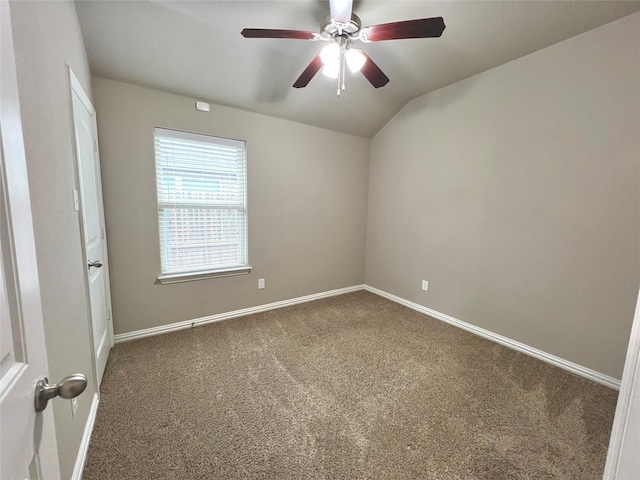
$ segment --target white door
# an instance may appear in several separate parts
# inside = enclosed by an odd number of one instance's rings
[[[76,153],[80,190],[80,205],[85,258],[87,262],[86,270],[92,335],[95,359],[96,377],[97,385],[100,385],[110,350],[113,345],[113,334],[106,240],[103,209],[97,137],[97,127],[95,110],[70,69],[69,69]]]
[[[9,7],[6,0],[0,0],[0,59],[2,67],[0,73],[0,317],[1,325],[0,398],[0,479],[50,478],[60,478],[52,408],[36,414],[34,407],[34,393],[37,380],[48,375],[48,371],[39,286],[21,119],[20,114]]]
[[[640,478],[640,460],[639,456],[640,450],[640,290],[639,292],[622,379],[610,441],[603,479],[608,480],[634,480]]]

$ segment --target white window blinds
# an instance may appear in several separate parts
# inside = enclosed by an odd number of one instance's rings
[[[154,128],[157,183],[158,211],[162,275],[230,270],[247,266],[246,164],[245,142],[159,128]]]

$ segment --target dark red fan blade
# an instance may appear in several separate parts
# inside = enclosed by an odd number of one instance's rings
[[[362,73],[367,79],[375,88],[379,88],[385,86],[389,81],[389,79],[367,54],[363,52],[366,58],[366,61],[361,70]]]
[[[293,87],[298,88],[302,88],[307,86],[310,81],[317,73],[321,69],[323,65],[322,60],[318,54],[311,62],[296,81],[293,85]]]
[[[375,25],[367,27],[366,35],[368,40],[372,42],[399,39],[439,37],[440,37],[445,29],[445,25],[442,17],[429,18],[395,22],[385,24]]]
[[[274,38],[289,39],[312,40],[314,39],[314,32],[309,31],[289,30],[267,29],[244,28],[241,33],[246,38]]]

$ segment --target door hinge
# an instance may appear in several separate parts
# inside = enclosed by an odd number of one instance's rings
[[[93,141],[93,150],[94,152],[98,152],[98,146],[97,139],[94,138]]]
[[[105,237],[105,232],[104,227],[101,227],[101,239],[104,239]]]

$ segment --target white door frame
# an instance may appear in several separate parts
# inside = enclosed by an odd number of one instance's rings
[[[603,479],[608,480],[630,480],[640,478],[640,325],[640,290],[639,293],[635,313],[617,405]]]
[[[74,196],[79,213],[78,217],[81,237],[83,265],[85,269],[89,260],[87,256],[83,205],[79,199],[80,179],[80,159],[78,154],[73,111],[73,95],[76,94],[88,111],[95,115],[95,110],[92,104],[70,66],[66,65],[67,74],[68,96],[73,147],[73,152],[75,160],[75,180],[76,188]],[[108,315],[107,320],[109,349],[114,346],[114,334],[112,314],[109,268],[102,190],[101,173],[99,167],[96,171],[96,183],[98,190],[100,221],[104,235],[102,260],[105,279],[105,300],[108,306]],[[92,360],[97,392],[99,396],[100,381],[103,373],[98,371],[98,363],[96,357],[96,340],[93,334],[89,278],[85,274],[84,279],[87,316],[89,320],[89,326]],[[93,137],[97,140],[97,128],[94,122]],[[95,154],[99,161],[98,145],[96,140],[95,147]]]

